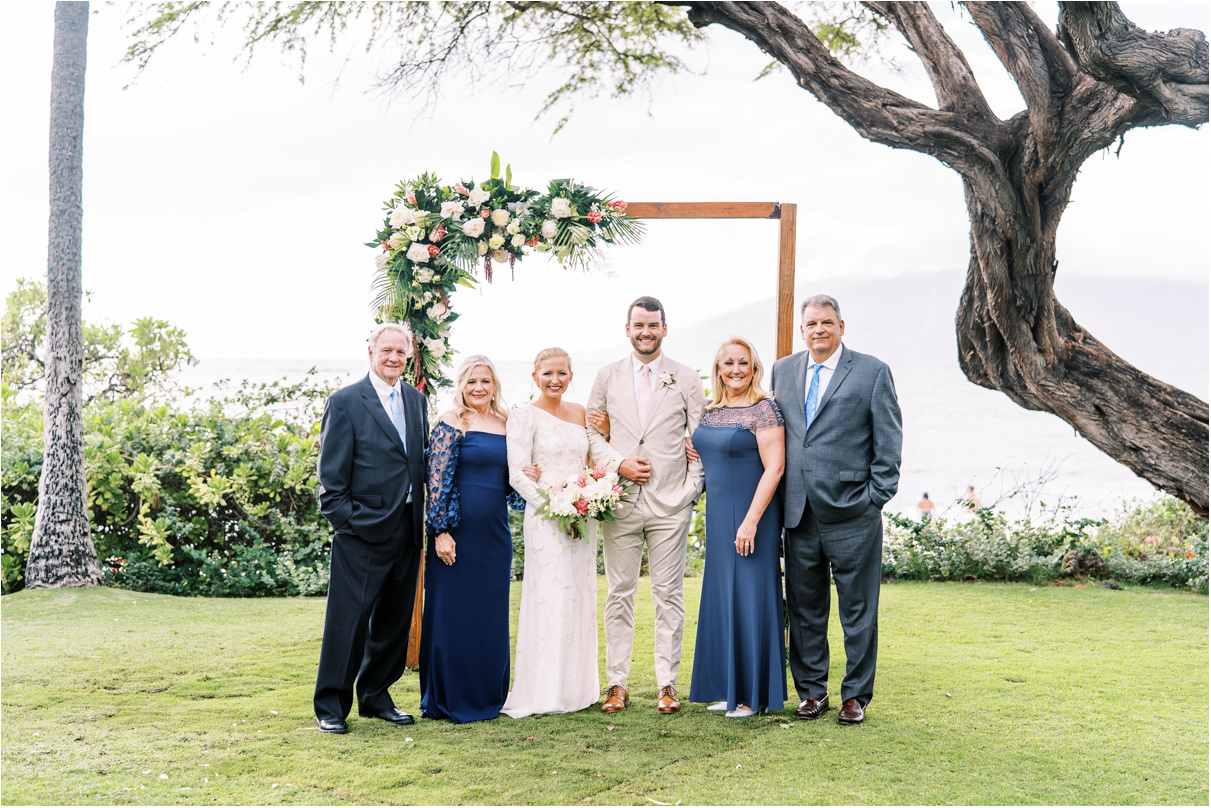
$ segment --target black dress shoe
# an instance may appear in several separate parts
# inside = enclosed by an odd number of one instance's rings
[[[814,698],[803,700],[795,712],[796,717],[802,719],[813,720],[818,718],[829,709],[829,697],[827,693],[823,698],[818,699]]]
[[[348,733],[349,729],[345,720],[337,718],[319,718],[317,721],[318,727],[321,732],[337,734],[343,734]]]
[[[851,698],[846,700],[843,704],[838,716],[838,723],[844,725],[852,725],[861,724],[864,720],[864,706],[856,699]]]
[[[396,725],[410,725],[414,723],[414,717],[398,709],[393,707],[378,713],[368,714],[360,714],[364,717],[368,717],[380,719]]]

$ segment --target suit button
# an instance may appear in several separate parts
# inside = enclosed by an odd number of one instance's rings
[[[644,440],[642,438],[639,442],[640,445],[642,445],[644,444]]]

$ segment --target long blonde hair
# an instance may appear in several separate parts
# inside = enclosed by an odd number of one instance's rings
[[[503,421],[507,421],[508,411],[504,401],[496,369],[491,360],[486,355],[471,355],[464,359],[457,372],[455,390],[453,398],[455,415],[465,432],[468,425],[467,415],[474,410],[467,402],[465,396],[465,386],[475,368],[481,366],[488,368],[493,382],[493,392],[488,409],[489,413],[498,417]]]
[[[724,349],[731,345],[738,345],[748,350],[752,371],[749,385],[745,393],[745,405],[751,405],[767,397],[766,393],[761,386],[764,373],[764,367],[757,353],[750,342],[740,337],[731,337],[723,342],[717,350],[712,367],[711,401],[707,405],[708,411],[725,405],[726,398],[725,387],[719,369],[719,365]]]

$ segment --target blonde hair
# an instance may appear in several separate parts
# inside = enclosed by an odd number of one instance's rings
[[[455,415],[465,432],[468,425],[467,415],[474,410],[467,402],[465,396],[465,387],[469,378],[476,367],[484,366],[489,370],[493,383],[493,393],[489,402],[488,413],[498,417],[503,421],[507,421],[508,411],[503,398],[501,388],[494,364],[486,355],[471,355],[464,359],[457,372],[455,390],[453,398]]]
[[[731,345],[739,345],[748,351],[752,370],[748,388],[745,392],[746,405],[751,405],[767,397],[766,393],[761,387],[761,383],[764,373],[764,367],[757,353],[750,342],[740,337],[731,337],[723,342],[717,349],[712,368],[711,400],[706,407],[709,410],[724,406],[726,400],[725,387],[719,369],[719,365],[724,350]]]
[[[564,349],[557,347],[552,347],[541,350],[536,356],[534,362],[534,371],[537,372],[540,364],[547,359],[558,358],[567,358],[570,370],[571,366],[571,359],[569,354]]]

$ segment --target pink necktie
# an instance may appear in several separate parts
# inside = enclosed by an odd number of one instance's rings
[[[637,392],[637,406],[641,429],[646,425],[647,416],[652,394],[651,371],[649,366],[645,365],[641,368],[639,385]]]

